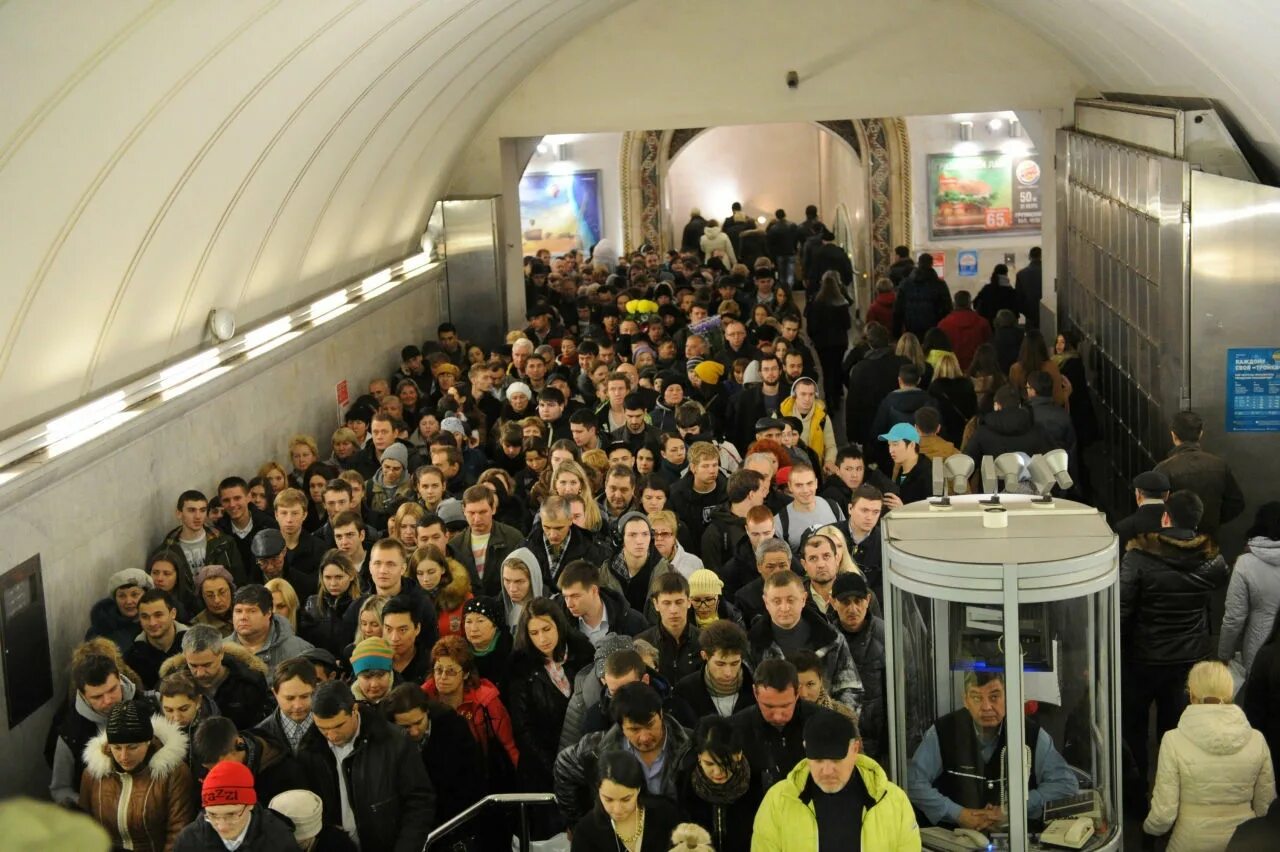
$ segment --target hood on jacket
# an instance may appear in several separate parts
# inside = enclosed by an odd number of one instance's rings
[[[1248,552],[1260,561],[1274,567],[1280,567],[1280,541],[1258,536],[1248,539]]]
[[[278,614],[273,614],[267,642],[260,653],[268,652],[289,639],[294,638],[295,633],[291,624],[282,616]]]
[[[107,721],[107,716],[99,713],[91,707],[78,690],[75,693],[74,707],[77,713],[84,718],[95,723],[98,728],[105,728]],[[122,689],[122,701],[132,700],[138,693],[137,686],[123,673],[119,673]]]
[[[449,567],[449,579],[447,583],[437,588],[433,596],[438,610],[447,611],[455,609],[463,604],[472,591],[470,576],[465,567],[449,556],[446,560],[454,564]],[[531,570],[531,579],[536,573]],[[540,581],[540,568],[537,572]]]
[[[154,779],[161,780],[185,762],[187,752],[188,738],[178,727],[161,715],[155,715],[150,718],[153,730],[152,748],[145,768]],[[83,755],[86,772],[97,781],[120,771],[109,753],[106,733],[105,729],[89,741]]]
[[[1209,536],[1202,534],[1194,534],[1174,529],[1166,529],[1156,533],[1142,533],[1131,538],[1125,550],[1139,550],[1171,564],[1188,567],[1194,567],[1219,557],[1219,549]]]
[[[722,232],[721,226],[711,226],[709,225],[704,228],[703,235],[711,239],[716,239]]]
[[[245,667],[258,672],[270,682],[267,665],[254,654],[242,646],[225,638],[222,647],[225,665],[228,657],[236,661]],[[167,659],[160,665],[159,674],[161,679],[185,666],[185,657],[180,651]]]
[[[504,562],[514,559],[518,560],[526,566],[530,577],[530,599],[543,596],[543,582],[542,569],[535,556],[529,548],[522,546],[510,552],[504,560]],[[499,595],[509,618],[516,605],[512,602],[503,585]]]
[[[1191,704],[1184,710],[1176,728],[1195,745],[1204,751],[1216,755],[1235,754],[1245,747],[1253,735],[1253,731],[1241,707],[1233,704]]]

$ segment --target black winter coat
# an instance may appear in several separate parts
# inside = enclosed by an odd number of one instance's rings
[[[1142,504],[1130,515],[1114,524],[1114,529],[1118,538],[1118,548],[1122,555],[1126,551],[1129,541],[1139,534],[1148,533],[1158,533],[1162,528],[1162,520],[1166,505],[1162,502]]]
[[[542,569],[544,589],[554,589],[560,572],[566,566],[579,559],[584,559],[594,564],[598,564],[612,556],[608,546],[592,541],[592,533],[572,525],[559,558],[553,563],[548,552],[541,524],[535,524],[533,529],[521,545],[531,551]]]
[[[697,718],[719,713],[706,686],[703,670],[700,669],[681,678],[675,685],[673,693],[689,705]],[[748,708],[754,705],[753,681],[750,672],[744,662],[742,669],[742,683],[737,694],[734,712]]]
[[[510,678],[503,698],[511,717],[515,741],[520,754],[518,771],[528,790],[546,791],[552,781],[552,773],[569,698],[558,689],[547,673],[542,655],[535,650],[513,653],[510,665]],[[580,670],[594,663],[594,648],[588,640],[574,631],[568,640],[568,655],[564,663],[565,674],[571,685]]]
[[[973,302],[973,310],[993,324],[997,313],[1003,309],[1008,309],[1016,315],[1020,314],[1017,293],[1013,287],[1001,285],[990,281],[980,289]]]
[[[376,711],[366,706],[358,706],[360,726],[354,749],[344,762],[341,770],[345,775],[362,849],[383,852],[420,852],[431,826],[435,824],[435,795],[418,749],[398,727],[387,721]],[[339,783],[339,768],[327,741],[317,744],[312,740],[300,755],[324,806],[324,822],[341,826],[342,818]]]
[[[950,292],[948,287],[931,268],[923,271],[918,266],[916,271],[906,278],[900,286],[894,303],[893,334],[896,338],[905,332],[910,332],[923,339],[925,332],[937,325],[953,308]]]
[[[667,852],[671,846],[671,834],[681,821],[681,815],[674,804],[661,797],[651,797],[642,795],[642,804],[645,809],[644,833],[638,852]],[[595,806],[574,826],[571,852],[599,852],[623,848],[616,836],[610,819],[600,806]]]
[[[846,349],[850,343],[848,337],[851,326],[851,310],[848,304],[829,305],[813,302],[806,306],[806,333],[817,349]]]
[[[277,706],[264,675],[229,654],[224,654],[223,665],[228,671],[227,676],[214,692],[212,698],[221,713],[236,724],[237,729],[244,730],[251,728],[266,717]]]
[[[929,383],[928,392],[936,401],[936,407],[940,413],[942,422],[941,431],[942,437],[956,445],[961,443],[966,424],[977,413],[978,403],[975,388],[970,378],[935,378]]]
[[[1032,413],[1027,409],[1019,407],[992,411],[982,416],[975,432],[963,449],[964,453],[969,456],[980,466],[983,456],[990,455],[994,457],[1009,452],[1023,452],[1031,456],[1054,449],[1055,445],[1043,429],[1035,424]]]
[[[898,370],[908,360],[895,354],[890,347],[870,351],[851,369],[848,382],[848,393],[845,404],[846,430],[848,440],[867,444],[875,440],[872,430],[872,424],[881,401],[898,387]]]
[[[442,824],[476,802],[486,794],[486,780],[484,776],[485,759],[482,749],[472,734],[469,723],[449,706],[432,701],[428,706],[430,733],[424,745],[420,749],[426,770],[436,794],[436,825]]]
[[[885,640],[885,627],[882,619],[868,613],[862,629],[856,633],[851,633],[840,627],[863,682],[863,700],[859,720],[864,752],[877,761],[887,759],[888,739],[886,699]],[[834,611],[829,611],[830,615],[835,616]]]
[[[1166,529],[1161,532],[1138,535],[1131,540],[1121,561],[1120,578],[1120,611],[1122,656],[1126,661],[1154,665],[1190,664],[1207,658],[1214,650],[1210,641],[1209,602],[1212,591],[1227,585],[1229,570],[1217,547],[1208,536],[1175,529]]]
[[[309,621],[302,630],[302,637],[317,647],[327,650],[337,658],[341,657],[344,648],[351,642],[353,634],[344,618],[348,609],[356,600],[346,595],[335,599],[326,592],[322,594],[323,601],[317,601],[317,597],[313,595],[307,598],[304,605],[304,610],[309,617]]]
[[[1167,458],[1154,468],[1168,477],[1172,490],[1192,490],[1204,502],[1204,512],[1198,530],[1216,537],[1220,524],[1229,522],[1244,511],[1245,504],[1242,492],[1229,467],[1222,458],[1202,450],[1198,443],[1185,442],[1171,450]]]
[[[237,852],[296,852],[299,848],[295,840],[292,823],[285,817],[267,808],[264,802],[254,805],[247,833]],[[201,814],[178,835],[174,847],[174,852],[225,852],[226,846],[214,828]]]
[[[674,684],[688,674],[700,671],[702,667],[698,638],[700,632],[695,624],[692,610],[689,611],[687,624],[678,644],[660,623],[639,634],[636,638],[643,639],[656,647],[659,651],[658,672],[669,683]]]

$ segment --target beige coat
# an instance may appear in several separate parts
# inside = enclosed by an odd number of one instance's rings
[[[1187,707],[1174,730],[1167,732],[1162,739],[1156,781],[1149,814],[1143,826],[1145,833],[1159,835],[1173,829],[1167,852],[1222,852],[1240,822],[1265,814],[1276,795],[1271,755],[1262,733],[1251,728],[1242,710],[1237,705],[1195,704]]]
[[[146,763],[130,773],[122,772],[110,755],[105,730],[90,741],[84,752],[85,769],[81,781],[79,806],[108,831],[114,845],[140,852],[170,852],[180,831],[196,817],[192,775],[186,763],[187,738],[178,727],[158,715],[152,718],[154,736]]]

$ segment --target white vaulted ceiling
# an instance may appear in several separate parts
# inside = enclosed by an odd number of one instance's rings
[[[1022,89],[1029,101],[991,107],[1066,107],[1072,94],[1090,88],[1220,98],[1274,161],[1280,161],[1280,105],[1272,46],[1280,28],[1280,4],[1267,0],[812,0],[794,4],[765,0],[324,0],[0,0],[0,323],[0,432],[190,352],[199,345],[209,308],[230,307],[244,326],[411,251],[457,159],[498,105],[524,112],[572,109],[579,127],[537,127],[537,114],[509,124],[536,131],[596,129],[590,116],[624,108],[642,125],[675,102],[681,114],[760,120],[704,88],[753,85],[763,56],[771,81],[786,68],[838,64],[850,56],[826,45],[867,41],[875,63],[899,62],[903,102],[930,105],[952,98],[959,109],[989,93],[1002,64],[1023,49],[1061,83],[1053,99],[1033,100],[1050,85]],[[998,32],[999,42],[956,41],[929,20],[974,21],[974,32]],[[562,70],[543,89],[508,98],[539,65]],[[925,56],[949,56],[957,74],[920,74]],[[649,14],[666,23],[660,31],[609,25]],[[910,12],[911,27],[868,27],[868,20],[898,21]],[[959,73],[975,62],[992,66],[982,74]],[[768,48],[735,37],[765,39]]]

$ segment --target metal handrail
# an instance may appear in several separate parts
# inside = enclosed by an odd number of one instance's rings
[[[427,852],[434,844],[458,827],[468,822],[475,816],[490,805],[499,805],[514,804],[520,807],[520,852],[528,852],[530,840],[526,806],[554,804],[556,799],[553,793],[518,793],[514,794],[492,794],[481,799],[429,833],[422,852]]]

